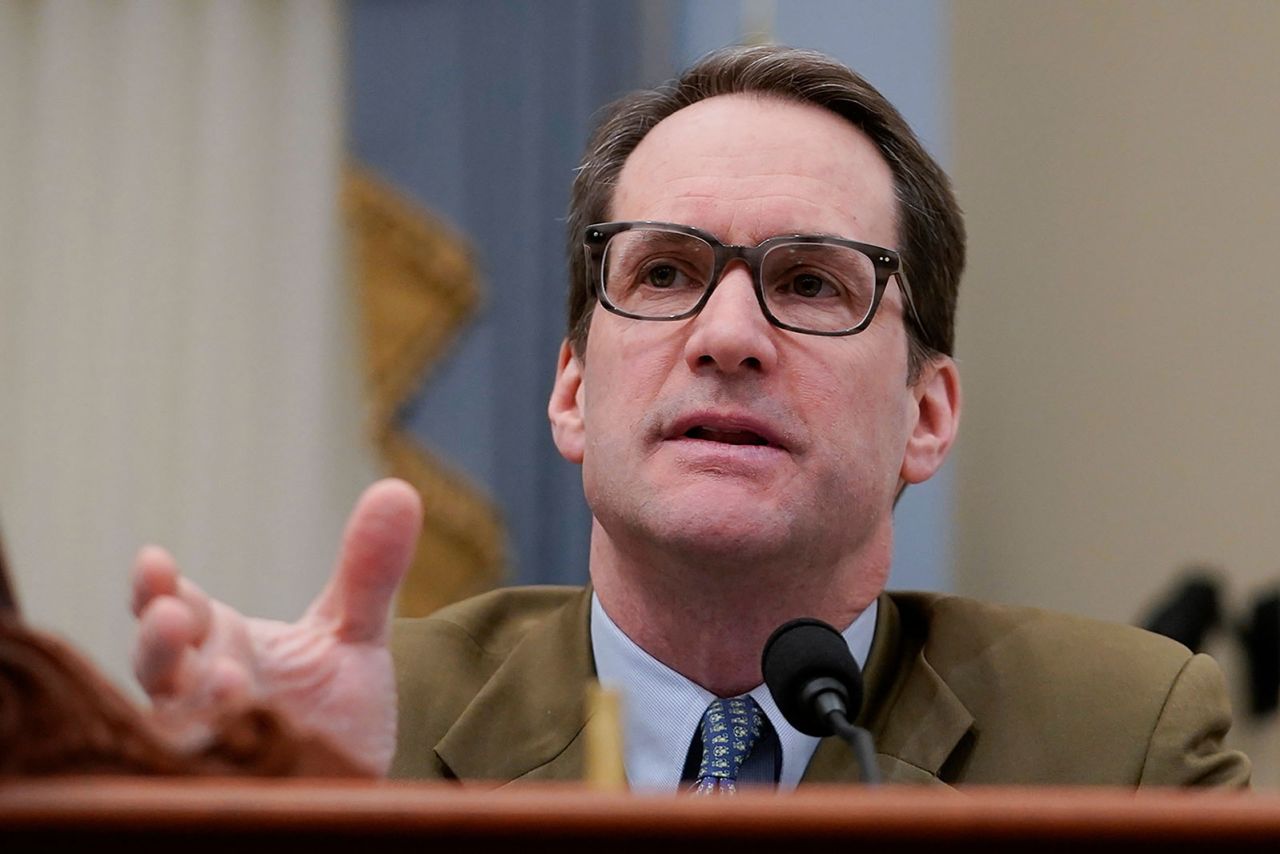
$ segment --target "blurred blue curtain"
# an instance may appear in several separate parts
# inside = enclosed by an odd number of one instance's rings
[[[564,218],[572,176],[595,111],[607,101],[642,84],[645,23],[655,18],[640,2],[572,0],[513,3],[496,0],[360,0],[349,7],[349,146],[354,157],[422,206],[451,223],[475,250],[484,297],[479,312],[401,415],[424,445],[487,490],[501,508],[508,533],[509,582],[580,583],[586,579],[589,515],[582,498],[579,469],[561,460],[552,443],[545,414],[559,342],[563,338],[566,283]]]

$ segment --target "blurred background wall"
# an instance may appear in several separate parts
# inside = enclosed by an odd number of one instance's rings
[[[964,425],[952,464],[901,503],[893,586],[941,589],[1137,623],[1194,561],[1220,567],[1227,625],[1207,641],[1228,669],[1243,720],[1236,738],[1257,758],[1260,783],[1280,786],[1274,716],[1249,719],[1236,623],[1280,578],[1271,516],[1280,504],[1269,428],[1280,420],[1272,334],[1279,302],[1267,250],[1280,225],[1277,176],[1280,7],[1273,3],[878,0],[542,0],[355,0],[349,3],[20,0],[0,7],[0,520],[31,621],[70,636],[122,684],[128,680],[127,569],[132,550],[147,540],[171,545],[198,583],[241,607],[279,618],[298,614],[326,576],[346,507],[378,469],[361,402],[356,297],[338,200],[345,158],[376,175],[403,204],[467,255],[481,296],[392,414],[405,433],[492,507],[507,582],[578,582],[585,577],[587,518],[575,470],[554,454],[543,412],[563,323],[563,221],[570,179],[594,112],[614,95],[667,78],[710,48],[765,38],[829,52],[862,72],[896,103],[954,177],[970,230],[971,263],[960,298],[959,352],[966,394]]]
[[[336,188],[344,155],[344,8],[335,2],[89,2],[0,2],[0,525],[15,572],[18,597],[31,622],[67,636],[124,685],[132,626],[127,578],[133,553],[145,542],[164,543],[199,584],[221,597],[274,617],[295,618],[327,577],[348,507],[376,470],[362,431],[361,396]]]
[[[958,342],[968,408],[956,453],[957,589],[969,595],[1050,607],[1126,622],[1137,620],[1193,562],[1211,565],[1221,574],[1226,622],[1209,642],[1233,677],[1242,739],[1272,785],[1279,783],[1280,738],[1274,716],[1250,720],[1237,630],[1254,600],[1280,586],[1280,461],[1275,438],[1280,418],[1280,285],[1271,253],[1280,232],[1280,5],[1273,3],[965,2],[953,7],[953,172],[970,231],[971,264],[962,289]]]

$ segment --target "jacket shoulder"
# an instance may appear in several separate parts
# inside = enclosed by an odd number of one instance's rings
[[[997,604],[959,596],[931,593],[896,593],[891,595],[902,617],[905,632],[925,638],[933,660],[960,666],[982,656],[993,656],[1010,664],[1035,661],[1037,671],[1078,679],[1113,679],[1127,672],[1144,673],[1160,682],[1174,676],[1192,654],[1186,647],[1170,639],[1136,627],[1032,607]]]
[[[1243,782],[1249,776],[1246,758],[1221,746],[1231,718],[1224,680],[1216,663],[1170,639],[1138,628],[1035,608],[993,604],[956,596],[894,593],[905,637],[915,638],[923,656],[975,718],[967,770],[970,781],[1001,780],[1057,783],[1168,784]]]
[[[426,617],[394,620],[392,631],[392,648],[398,659],[401,654],[411,654],[424,644],[444,644],[478,656],[500,657],[506,654],[535,626],[585,593],[582,587],[567,586],[532,586],[497,589],[447,606]]]
[[[582,587],[539,586],[506,588],[486,593],[443,608],[427,617],[394,620],[390,642],[395,672],[398,703],[398,751],[392,767],[392,776],[434,777],[443,774],[443,768],[434,765],[434,747],[524,640],[587,595]]]

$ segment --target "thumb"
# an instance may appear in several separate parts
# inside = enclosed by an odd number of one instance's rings
[[[334,576],[311,608],[312,615],[337,622],[335,632],[340,641],[356,643],[385,640],[392,597],[412,562],[421,529],[423,512],[421,498],[413,487],[401,480],[385,479],[372,484],[358,499],[347,523]]]

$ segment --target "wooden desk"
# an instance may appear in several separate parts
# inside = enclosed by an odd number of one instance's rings
[[[970,789],[954,792],[907,788],[812,788],[788,794],[756,793],[710,799],[602,794],[574,786],[532,785],[488,792],[436,784],[299,780],[70,778],[0,783],[0,849],[78,845],[136,851],[219,852],[338,850],[360,854],[489,850],[578,852],[675,851],[785,852],[829,842],[847,851],[940,852],[1067,851],[1280,851],[1280,797],[1262,794],[1170,790],[1141,793],[1095,789]]]

